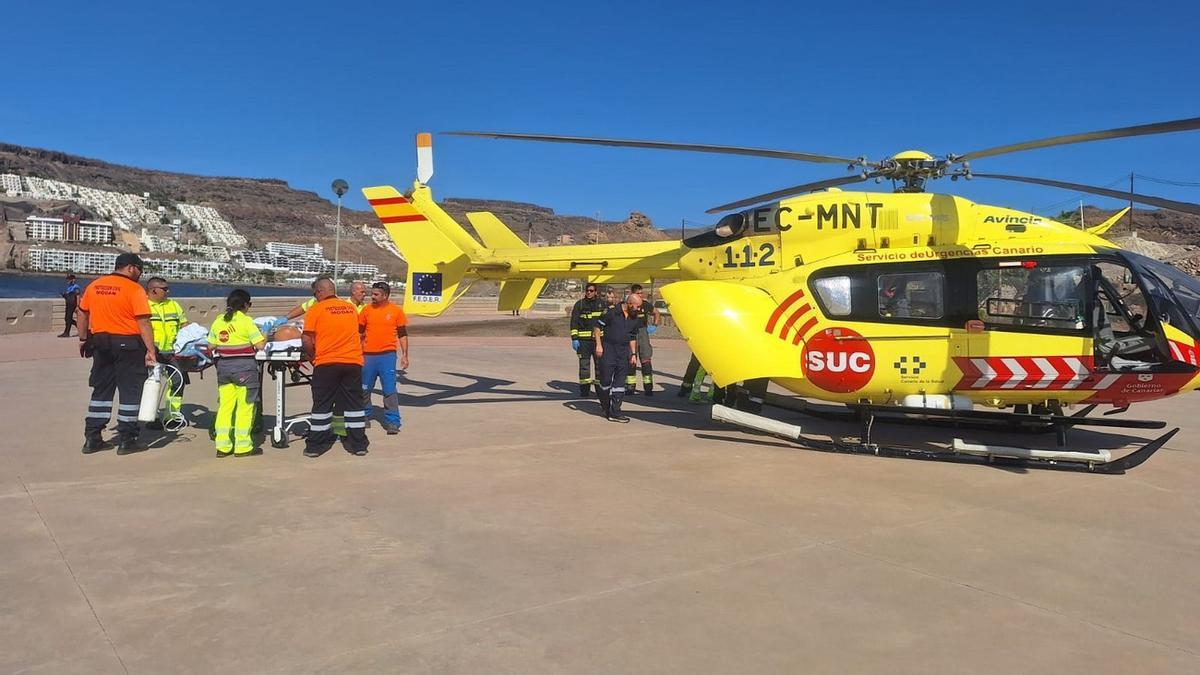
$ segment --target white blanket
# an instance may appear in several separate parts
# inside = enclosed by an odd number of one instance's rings
[[[267,342],[264,349],[268,353],[279,352],[292,350],[299,351],[302,346],[302,342],[300,338],[287,340]]]

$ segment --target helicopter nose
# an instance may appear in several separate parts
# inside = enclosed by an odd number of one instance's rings
[[[725,386],[735,382],[760,378],[803,378],[800,349],[765,329],[777,303],[768,293],[756,287],[719,281],[680,281],[663,287],[662,294],[669,307],[673,319],[693,352],[718,386]]]

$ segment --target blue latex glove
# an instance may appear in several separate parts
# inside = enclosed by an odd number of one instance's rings
[[[572,341],[572,347],[573,351],[578,352],[580,348],[581,344],[579,339],[575,339],[573,340]]]
[[[647,328],[647,333],[649,334],[653,334],[657,331],[657,326],[653,325],[649,325]]]

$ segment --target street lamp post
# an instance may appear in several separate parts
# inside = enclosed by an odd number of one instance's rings
[[[337,206],[337,214],[335,228],[335,252],[334,283],[338,283],[339,275],[340,253],[340,217],[342,205],[342,198],[349,188],[348,183],[342,179],[335,179],[331,186],[338,199]]]

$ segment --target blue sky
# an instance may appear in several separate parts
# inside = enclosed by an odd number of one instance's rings
[[[0,139],[155,169],[278,178],[328,197],[331,179],[343,176],[353,187],[350,206],[366,208],[357,187],[412,182],[415,132],[474,129],[734,144],[876,158],[915,146],[938,155],[1057,134],[1200,116],[1200,2],[829,3],[549,2],[294,2],[183,3],[7,2],[5,58],[22,64],[5,72],[0,114]],[[710,206],[808,180],[843,175],[838,166],[738,157],[435,137],[435,195],[525,200],[570,213],[621,219],[632,209],[647,212],[661,228],[714,221],[702,212]],[[1132,172],[1167,179],[1200,182],[1200,132],[1047,149],[977,161],[973,169],[1106,185]],[[1073,207],[1073,195],[1054,189],[977,180],[933,185],[979,201],[1038,211]],[[1138,183],[1139,191],[1200,203],[1200,188]]]

